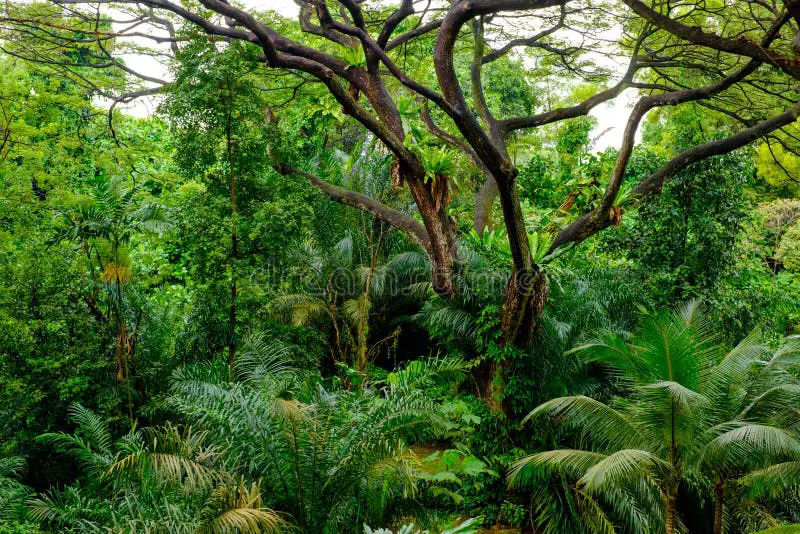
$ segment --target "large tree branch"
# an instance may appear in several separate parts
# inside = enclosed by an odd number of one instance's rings
[[[391,60],[383,48],[365,31],[361,28],[342,23],[333,19],[324,7],[324,3],[319,6],[319,11],[323,16],[323,23],[325,27],[329,27],[344,34],[358,38],[361,42],[366,56],[373,56],[384,65],[399,82],[413,91],[433,102],[446,111],[449,109],[449,105],[439,93],[409,77]]]
[[[613,170],[601,202],[595,209],[599,216],[608,212],[613,205],[621,187],[633,149],[636,134],[642,119],[647,112],[654,108],[669,105],[674,106],[689,102],[708,99],[729,89],[758,70],[763,63],[760,59],[751,59],[745,66],[732,74],[715,83],[703,87],[673,91],[647,96],[639,100],[630,115],[623,137],[623,141]],[[764,48],[768,47],[778,35],[780,29],[788,20],[788,15],[777,19],[764,37],[761,44]]]
[[[300,7],[298,18],[301,29],[307,33],[320,36],[343,46],[353,46],[353,39],[337,32],[326,31],[323,27],[317,25],[312,22],[312,16],[314,9],[311,4],[301,0],[295,0]]]
[[[800,63],[781,55],[772,53],[767,48],[745,38],[733,39],[705,31],[699,27],[686,25],[649,7],[639,0],[622,0],[635,13],[656,26],[688,42],[715,50],[759,60],[772,65],[795,78],[800,79]]]
[[[275,164],[274,169],[281,174],[286,176],[297,175],[307,179],[324,194],[334,201],[350,206],[372,215],[378,219],[401,231],[418,245],[430,252],[430,240],[426,229],[416,220],[410,216],[387,206],[372,197],[328,183],[314,174],[281,164]]]
[[[794,19],[796,23],[800,26],[800,0],[784,0],[784,3],[788,12],[789,12]]]
[[[674,174],[694,163],[710,157],[726,154],[744,146],[770,133],[780,129],[793,123],[800,117],[800,103],[793,106],[783,114],[764,121],[752,127],[743,130],[729,137],[700,145],[687,150],[678,155],[634,188],[633,195],[640,198],[645,198],[660,191],[665,181]]]
[[[386,44],[385,49],[387,52],[416,38],[439,28],[442,23],[442,19],[436,19],[404,33],[393,39]]]
[[[669,105],[676,105],[708,98],[724,91],[754,72],[762,64],[760,60],[751,60],[746,66],[735,73],[714,84],[698,88],[664,93],[648,96],[639,100],[629,117],[623,137],[623,141],[613,170],[604,195],[597,209],[600,213],[605,213],[612,207],[621,187],[633,149],[636,134],[642,119],[647,112],[657,107]]]
[[[582,102],[573,106],[558,108],[531,116],[510,118],[499,121],[500,127],[506,134],[519,129],[540,127],[549,124],[586,115],[597,106],[614,99],[633,83],[633,78],[639,66],[638,61],[634,58],[622,79],[615,85],[590,97]]]
[[[800,102],[782,114],[754,125],[726,138],[705,143],[682,152],[673,158],[658,170],[642,181],[632,190],[632,194],[639,202],[661,191],[664,183],[677,173],[694,163],[712,157],[726,154],[749,144],[756,140],[795,122],[800,116]],[[608,214],[593,210],[575,221],[559,233],[550,249],[552,251],[568,243],[579,243],[613,224]]]
[[[413,0],[402,0],[401,4],[397,10],[390,16],[386,19],[377,40],[377,44],[382,48],[385,49],[388,42],[395,29],[408,17],[412,15],[414,12]]]

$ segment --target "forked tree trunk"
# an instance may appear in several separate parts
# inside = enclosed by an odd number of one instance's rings
[[[529,346],[531,342],[549,292],[546,273],[537,267],[532,271],[525,273],[514,271],[508,283],[501,315],[502,343],[522,348]],[[486,400],[490,410],[496,413],[505,413],[507,408],[504,402],[504,390],[507,383],[508,369],[508,361],[492,361],[489,367],[489,382],[486,389]]]
[[[423,178],[412,177],[407,179],[409,187],[418,209],[429,238],[429,248],[428,253],[432,263],[433,290],[439,295],[445,297],[451,296],[454,290],[453,281],[453,271],[458,259],[458,249],[454,226],[446,211],[446,203],[441,203],[437,206],[431,191],[431,185],[425,183]]]
[[[510,175],[503,184],[498,184],[499,195],[503,201],[503,215],[509,238],[514,267],[506,288],[501,313],[502,344],[524,348],[530,345],[548,295],[548,287],[546,273],[534,262],[519,202],[515,177]],[[504,409],[502,401],[506,381],[508,362],[502,361],[493,364],[491,386],[489,390],[489,406],[495,410]]]
[[[530,344],[549,292],[546,274],[539,266],[535,266],[531,269],[522,271],[515,270],[509,280],[501,313],[501,325],[504,343],[523,348]]]

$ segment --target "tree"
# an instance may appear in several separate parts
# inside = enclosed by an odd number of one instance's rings
[[[689,169],[676,173],[664,187],[661,194],[641,202],[637,211],[621,225],[620,231],[608,236],[606,241],[621,243],[627,257],[642,265],[642,277],[650,282],[665,302],[672,298],[684,300],[705,295],[731,272],[737,260],[736,242],[746,222],[751,200],[744,192],[755,176],[752,151],[743,150],[736,153],[724,155],[695,164]],[[702,110],[696,105],[683,108],[662,110],[655,123],[644,128],[644,138],[629,164],[628,178],[632,182],[644,178],[660,166],[671,155],[689,147],[703,138],[703,130],[712,130],[716,124],[701,124]],[[724,118],[718,125],[725,127]]]
[[[93,96],[81,86],[38,65],[2,55],[0,69],[6,74],[0,82],[0,105],[7,115],[0,122],[0,130],[6,129],[7,141],[0,157],[0,302],[0,432],[5,454],[15,454],[30,449],[31,439],[48,429],[60,428],[65,420],[65,407],[76,401],[92,407],[124,407],[127,381],[115,381],[115,347],[119,332],[111,307],[112,292],[108,292],[96,256],[108,259],[110,241],[90,237],[91,259],[70,228],[83,212],[93,211],[107,220],[116,216],[93,193],[101,194],[94,186],[116,176],[129,185],[135,181],[138,190],[132,211],[150,202],[160,189],[166,152],[162,150],[165,131],[158,122],[115,116],[116,142],[108,133],[107,115],[92,104]],[[151,361],[162,354],[163,345],[154,344],[152,315],[143,315],[137,352],[138,375],[146,380]],[[62,463],[47,465],[53,457],[36,454],[25,456],[31,467],[25,474],[27,484],[38,486],[44,473],[52,480],[57,480],[69,469]],[[154,311],[149,304],[138,299],[139,277],[122,290],[128,299],[125,312]],[[121,264],[132,267],[125,259],[129,246],[134,265],[145,236],[136,230],[130,244],[119,249]],[[130,329],[135,321],[126,315]]]
[[[779,247],[776,252],[775,258],[785,266],[789,271],[796,271],[800,270],[800,225],[795,225],[787,230],[782,239]]]
[[[726,354],[721,355],[708,321],[692,302],[678,311],[647,316],[629,341],[619,336],[600,337],[575,349],[589,361],[607,365],[630,395],[605,404],[584,396],[562,397],[543,403],[529,414],[528,419],[551,418],[579,448],[545,451],[522,459],[515,465],[508,479],[513,486],[536,482],[546,485],[551,478],[567,477],[585,520],[600,530],[606,530],[616,519],[625,523],[630,531],[658,530],[662,521],[668,534],[676,532],[681,523],[678,494],[690,488],[700,493],[709,492],[714,506],[714,533],[722,532],[725,495],[733,489],[729,483],[744,474],[800,455],[800,438],[793,427],[800,383],[795,375],[800,363],[797,343],[790,342],[772,355],[751,335]],[[559,493],[539,494],[548,496],[534,510],[545,524],[552,519],[552,505]]]
[[[362,374],[379,351],[392,343],[399,333],[398,327],[391,328],[391,310],[405,311],[402,306],[421,301],[429,292],[429,283],[420,281],[428,266],[425,256],[415,251],[402,252],[385,259],[380,256],[384,228],[379,228],[377,236],[365,251],[358,250],[351,235],[345,236],[330,250],[322,250],[312,242],[303,243],[298,254],[298,264],[303,275],[302,292],[282,294],[272,300],[268,306],[273,316],[295,325],[302,325],[321,320],[332,332],[331,349],[334,363],[352,365]],[[387,331],[384,323],[390,323],[391,330]]]
[[[126,187],[118,177],[100,177],[94,185],[91,197],[78,202],[77,206],[64,212],[65,223],[63,229],[54,237],[54,241],[68,240],[76,244],[80,254],[84,256],[94,287],[82,297],[100,323],[107,322],[111,318],[116,331],[115,358],[117,380],[126,383],[128,390],[128,406],[130,422],[134,424],[133,404],[131,392],[133,374],[130,368],[136,349],[138,335],[144,309],[131,310],[124,289],[134,276],[129,255],[129,246],[134,235],[146,232],[162,232],[170,226],[161,207],[153,203],[142,202],[137,199],[139,188],[135,186]],[[97,295],[102,287],[107,295],[107,313],[103,312],[98,304]],[[139,393],[144,393],[140,384]]]
[[[224,184],[228,198],[229,224],[229,246],[227,272],[230,298],[228,312],[226,341],[230,365],[235,361],[237,321],[238,266],[240,253],[239,206],[242,200],[237,198],[252,180],[251,176],[265,157],[259,158],[260,139],[247,117],[259,112],[263,106],[250,75],[253,66],[238,43],[221,51],[216,48],[214,43],[203,39],[193,39],[177,54],[173,89],[161,108],[167,112],[171,127],[178,141],[178,152],[186,157],[177,157],[179,169],[185,173],[205,173],[211,181]]]
[[[519,345],[528,344],[547,296],[547,277],[532,255],[517,185],[518,169],[508,150],[508,140],[519,132],[586,115],[599,104],[610,101],[630,87],[640,92],[631,112],[615,164],[602,195],[582,214],[571,219],[553,238],[552,250],[582,241],[615,224],[621,213],[616,202],[624,181],[639,125],[650,109],[694,102],[733,119],[734,130],[722,138],[706,139],[676,155],[633,187],[630,195],[639,200],[658,194],[670,177],[698,161],[735,150],[769,134],[792,149],[791,125],[800,113],[793,85],[800,77],[800,68],[794,56],[794,24],[800,22],[800,4],[795,0],[773,5],[748,0],[732,7],[723,2],[676,5],[631,0],[603,3],[562,0],[459,0],[442,6],[403,0],[393,9],[354,0],[300,0],[299,23],[291,24],[269,13],[252,12],[221,0],[201,0],[202,8],[161,0],[124,0],[114,3],[136,21],[130,32],[180,49],[182,35],[174,30],[182,25],[195,26],[215,38],[249,46],[256,61],[293,81],[282,92],[290,97],[303,85],[320,84],[353,121],[381,143],[394,159],[391,176],[395,187],[407,187],[422,222],[365,194],[332,185],[313,171],[276,160],[275,168],[288,177],[303,177],[332,199],[365,211],[404,232],[430,255],[434,291],[444,296],[452,295],[461,260],[454,225],[447,208],[453,181],[440,149],[449,146],[464,153],[486,177],[475,199],[476,209],[488,210],[498,197],[514,263],[501,310],[504,342]],[[22,57],[66,69],[113,65],[135,75],[104,45],[128,32],[96,28],[109,17],[81,0],[54,0],[53,4],[32,13],[13,3],[6,8],[7,49]],[[485,67],[521,50],[531,58],[551,65],[550,80],[608,81],[608,76],[591,54],[627,57],[629,66],[617,83],[601,84],[574,102],[541,108],[530,114],[501,117],[486,96],[483,74]],[[69,49],[81,48],[80,63],[64,59],[60,48],[48,45],[54,39]],[[520,18],[543,29],[530,36],[515,31]],[[466,69],[460,69],[456,51],[465,48],[473,53]],[[139,18],[150,21],[158,30],[150,37],[139,31]],[[68,13],[70,33],[52,35]],[[609,43],[604,30],[620,30],[622,37]],[[689,86],[679,74],[688,68],[695,73]],[[425,50],[408,64],[408,50]],[[130,94],[117,89],[118,100]],[[30,47],[37,39],[48,46]],[[27,46],[18,46],[23,35]]]

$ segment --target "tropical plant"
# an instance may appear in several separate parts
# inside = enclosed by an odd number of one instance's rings
[[[417,492],[419,460],[406,444],[406,437],[431,435],[443,422],[435,405],[422,391],[432,384],[456,380],[464,373],[459,362],[452,360],[435,360],[421,368],[413,366],[389,376],[384,385],[366,386],[357,392],[324,390],[320,384],[306,381],[304,375],[282,366],[279,351],[250,352],[250,357],[237,359],[236,382],[229,382],[227,371],[221,362],[184,368],[175,373],[171,404],[212,438],[228,471],[252,480],[260,480],[265,501],[271,508],[286,512],[304,532],[348,532],[364,522],[381,523],[401,511],[412,509]]]
[[[419,302],[427,295],[430,285],[425,276],[430,266],[424,254],[416,251],[404,251],[383,259],[380,251],[381,237],[364,251],[358,248],[352,235],[346,235],[330,250],[322,249],[310,240],[303,243],[297,257],[305,275],[301,283],[301,291],[281,295],[272,300],[268,307],[273,316],[296,325],[317,324],[330,329],[332,336],[331,348],[335,351],[333,361],[354,365],[359,372],[365,371],[371,360],[397,336],[397,325],[392,325],[392,317],[405,313],[404,308]],[[394,327],[387,333],[386,326]]]
[[[133,269],[130,259],[130,244],[135,235],[147,232],[162,232],[170,227],[162,207],[152,202],[144,202],[140,199],[141,187],[125,185],[122,179],[100,177],[94,181],[91,195],[61,214],[66,222],[54,238],[52,242],[69,241],[75,243],[84,256],[91,277],[89,291],[82,297],[95,315],[107,321],[110,315],[116,330],[115,359],[117,380],[125,384],[127,391],[129,419],[134,423],[132,388],[132,368],[143,310],[130,307],[124,288],[133,278]],[[106,312],[102,311],[97,298],[102,287],[107,295]]]
[[[478,518],[471,518],[464,521],[458,522],[449,527],[432,532],[429,530],[422,530],[416,529],[413,523],[406,524],[400,527],[397,531],[382,528],[376,529],[371,529],[368,525],[364,524],[364,534],[473,534],[478,532],[479,522]]]
[[[508,478],[511,486],[535,485],[534,520],[550,533],[570,527],[563,507],[571,506],[592,531],[614,531],[621,522],[623,531],[637,532],[665,530],[670,534],[680,529],[679,491],[709,496],[714,503],[714,532],[723,531],[725,498],[732,480],[754,470],[800,455],[800,441],[796,433],[797,393],[800,388],[796,375],[800,361],[800,347],[793,339],[772,355],[752,334],[725,355],[717,343],[709,320],[694,301],[675,311],[647,315],[629,340],[617,335],[601,336],[575,349],[585,360],[605,366],[630,395],[605,404],[585,396],[560,397],[544,403],[530,413],[527,420],[549,418],[567,432],[565,436],[579,448],[544,451],[522,459],[515,464]],[[568,492],[542,490],[551,481],[568,481]]]
[[[42,435],[39,440],[53,445],[58,450],[75,458],[89,477],[83,486],[70,486],[61,491],[52,490],[27,502],[30,516],[50,528],[72,532],[93,532],[154,528],[169,528],[169,532],[250,533],[285,532],[286,523],[283,517],[262,505],[260,485],[256,482],[249,483],[227,471],[220,461],[222,454],[211,442],[206,432],[170,424],[130,432],[115,441],[106,422],[95,413],[77,404],[70,409],[72,420],[77,426],[76,434],[56,433]]]
[[[25,498],[30,494],[31,490],[22,484],[19,480],[21,474],[25,467],[25,462],[23,458],[17,457],[0,458],[0,527],[4,521],[20,521],[24,520],[25,514],[25,509],[23,505]]]

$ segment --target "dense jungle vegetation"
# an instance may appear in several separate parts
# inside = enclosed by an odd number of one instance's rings
[[[790,533],[800,524],[800,130],[800,5],[796,0],[432,0],[325,0],[232,4],[223,0],[6,1],[0,20],[0,532],[465,534],[481,532],[580,533]],[[125,106],[152,97],[152,113]]]

